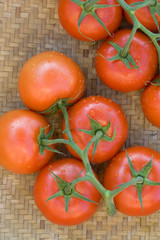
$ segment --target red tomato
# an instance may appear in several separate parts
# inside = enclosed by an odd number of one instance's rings
[[[97,73],[102,82],[109,87],[115,90],[123,92],[128,92],[138,90],[145,87],[145,82],[151,80],[154,76],[156,72],[158,65],[158,57],[156,49],[152,43],[151,43],[149,38],[142,33],[138,32],[137,31],[131,43],[129,51],[130,54],[133,58],[135,62],[139,67],[138,71],[134,68],[130,69],[120,60],[110,61],[106,60],[111,58],[117,54],[117,51],[106,41],[102,43],[97,51],[97,55],[95,61],[95,65]],[[122,47],[124,47],[130,35],[131,30],[121,30],[115,33],[115,37],[107,39],[115,43]],[[99,55],[98,54],[103,55],[106,59]]]
[[[143,211],[137,194],[137,190],[135,186],[131,186],[127,188],[117,195],[114,199],[115,204],[117,209],[121,212],[127,215],[134,216],[144,216],[155,212],[160,209],[160,186],[154,186],[144,185],[142,191]],[[113,190],[113,188],[120,184],[130,181],[132,179],[132,175],[129,166],[126,153],[125,151],[122,151],[113,158],[107,167],[104,176],[104,186],[109,190]],[[146,147],[140,146],[132,147],[127,149],[128,154],[135,170],[139,172],[151,159],[153,154],[152,168],[147,178],[152,181],[156,181],[160,182],[160,153],[152,149]]]
[[[90,40],[86,38],[89,38],[96,41],[104,38],[108,36],[108,34],[104,27],[100,25],[96,19],[92,16],[89,14],[83,19],[80,25],[80,32],[78,30],[78,20],[81,14],[82,10],[82,8],[76,4],[69,0],[60,0],[59,3],[58,13],[59,15],[59,19],[64,29],[73,37],[80,40],[88,41]],[[102,21],[110,33],[113,33],[119,26],[121,22],[122,14],[122,10],[120,6],[115,6],[117,7],[111,7],[98,9],[97,8],[96,13],[98,16]],[[100,0],[97,4],[103,4],[114,5],[119,4],[114,0]],[[82,0],[82,3],[86,1]],[[82,34],[80,34],[81,31]],[[84,36],[81,35],[83,34]]]
[[[0,164],[6,169],[15,173],[24,174],[28,174],[36,172],[42,168],[50,161],[53,156],[53,152],[47,151],[49,150],[44,150],[44,154],[40,155],[39,151],[39,147],[37,139],[39,132],[41,126],[46,128],[46,134],[49,132],[50,128],[47,121],[44,117],[37,113],[27,110],[18,109],[5,113],[0,118]]]
[[[69,207],[67,213],[65,210],[65,203],[64,196],[57,197],[51,200],[49,200],[46,204],[46,200],[54,194],[60,190],[56,182],[50,175],[50,171],[54,172],[57,175],[62,179],[68,183],[73,181],[82,170],[84,170],[79,177],[83,177],[85,174],[85,169],[84,165],[80,161],[73,159],[68,158],[53,162],[47,166],[38,174],[34,187],[34,199],[37,206],[44,216],[50,221],[57,224],[62,225],[72,225],[79,224],[87,220],[92,217],[96,210],[97,210],[98,204],[92,203],[75,197],[71,197],[69,203]],[[87,181],[76,183],[75,188],[77,192],[93,201],[100,203],[101,195],[91,183]]]
[[[151,31],[156,32],[158,31],[156,24],[152,16],[148,6],[144,7],[143,7],[135,11],[135,15],[142,25],[143,25],[148,29]],[[130,4],[138,2],[142,2],[145,0],[126,0],[124,1],[128,4]],[[133,24],[131,19],[129,15],[124,10],[124,14],[126,18],[129,23]],[[158,22],[160,28],[160,15],[159,17],[157,13],[155,15]],[[160,4],[160,0],[158,1]]]
[[[82,72],[79,67],[74,61],[63,54],[58,52],[52,51],[48,52],[44,52],[33,57],[26,62],[23,67],[19,75],[18,88],[20,96],[24,104],[29,108],[36,111],[42,111],[46,110],[56,102],[57,100],[65,98],[76,98],[69,103],[73,102],[72,103],[80,99],[83,94],[84,90],[84,77]]]
[[[141,103],[142,109],[145,115],[148,120],[149,121],[154,125],[158,127],[160,127],[160,92],[160,86],[156,86],[156,85],[149,84],[145,89],[142,94],[141,99]],[[155,79],[160,77],[160,76],[157,76]]]
[[[99,163],[104,162],[112,158],[116,154],[117,154],[124,144],[126,140],[128,132],[128,124],[124,113],[119,105],[111,100],[104,97],[98,96],[90,96],[80,101],[73,106],[68,110],[70,128],[74,141],[83,151],[86,146],[88,142],[92,139],[92,136],[75,129],[83,129],[90,130],[91,127],[88,115],[99,123],[104,127],[108,124],[110,117],[111,125],[107,133],[109,137],[113,136],[114,129],[116,128],[116,134],[115,139],[111,142],[109,142],[102,140],[98,143],[98,147],[92,161],[93,147],[93,143],[90,148],[88,154],[89,160],[95,163]],[[78,155],[70,146],[66,145],[67,148],[71,154],[77,158],[81,158]],[[62,129],[64,130],[65,124],[63,119]],[[67,136],[64,133],[63,137],[67,140]]]

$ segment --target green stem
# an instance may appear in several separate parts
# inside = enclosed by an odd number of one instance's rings
[[[64,116],[65,122],[65,128],[64,132],[66,133],[67,131],[67,135],[69,139],[69,141],[73,141],[73,138],[69,128],[69,120],[67,110],[65,106],[61,100],[59,100],[58,103],[59,108],[62,110]]]
[[[74,180],[73,180],[71,184],[74,185],[80,182],[85,181],[89,181],[89,179],[87,175],[83,176],[85,177],[78,178]]]
[[[69,140],[69,144],[80,157],[81,159],[82,155],[82,151],[83,152],[74,141],[69,127],[69,120],[67,111],[66,107],[61,100],[60,102],[59,100],[58,105],[59,107],[62,111],[64,116],[65,122],[65,130],[62,132],[66,133]]]
[[[69,144],[70,146],[70,142],[68,140],[62,139],[52,139],[54,140],[46,139],[42,139],[41,142],[42,145],[45,146],[46,146],[59,143],[64,144]]]
[[[103,135],[103,132],[101,131],[97,131],[95,136],[91,139],[82,153],[82,160],[85,166],[85,167],[88,172],[92,172],[92,170],[88,157],[88,153],[89,149],[93,143]]]
[[[143,178],[138,176],[139,177],[131,179],[129,182],[123,184],[116,189],[112,191],[108,191],[104,192],[105,196],[104,194],[103,196],[107,205],[108,214],[109,216],[113,216],[116,212],[116,208],[114,202],[114,197],[122,191],[130,186],[135,185],[138,183],[142,183],[144,179]]]
[[[120,192],[129,186],[134,185],[143,181],[143,178],[138,176],[137,178],[133,178],[132,180],[127,183],[124,184],[117,189],[113,191],[110,191],[104,188],[104,187],[98,180],[95,176],[92,170],[88,157],[88,152],[91,145],[98,139],[102,137],[103,133],[102,131],[97,131],[95,136],[90,140],[83,152],[78,146],[77,146],[73,139],[69,126],[69,120],[67,110],[64,104],[60,102],[59,106],[61,109],[64,115],[65,121],[65,132],[70,140],[65,140],[77,153],[81,158],[85,167],[86,171],[86,175],[84,177],[75,179],[71,184],[72,186],[79,182],[83,181],[87,181],[91,182],[100,193],[103,197],[105,201],[107,206],[107,210],[109,215],[112,216],[116,213],[116,209],[113,198]],[[67,189],[68,192],[70,192],[70,187],[69,185],[69,190]],[[59,142],[63,142],[61,138]],[[50,140],[53,141],[55,140]]]
[[[136,19],[135,13],[135,9],[129,5],[123,0],[117,0],[117,1],[121,6],[128,14],[132,20],[133,24],[133,28],[135,29],[138,28],[146,34],[151,40],[156,48],[158,53],[159,67],[159,72],[160,70],[160,47],[157,41],[157,40],[160,36],[160,33],[153,33],[141,24],[137,18]],[[147,7],[148,6],[154,4],[150,1],[148,1]],[[126,51],[128,50],[124,50],[124,54],[126,54]],[[129,46],[124,47],[127,49],[128,47]],[[134,31],[131,32],[134,33]]]
[[[139,26],[137,25],[139,24],[135,24],[133,28],[132,27],[132,31],[127,42],[125,46],[121,52],[121,54],[120,52],[121,57],[126,57],[129,51],[130,45],[135,34]]]
[[[91,1],[86,1],[88,2],[84,5],[84,9],[86,12],[90,12],[92,9],[95,3],[96,3],[100,0],[89,0]]]
[[[148,0],[150,1],[145,1],[138,5],[134,7],[132,7],[132,11],[135,11],[141,8],[146,6],[150,6],[154,4],[155,4],[155,0]],[[136,4],[136,3],[135,2],[135,4]]]
[[[110,197],[113,198],[119,193],[130,186],[135,185],[139,183],[143,183],[144,179],[143,177],[139,176],[137,177],[132,179],[128,182],[124,183],[121,185],[116,189],[110,192]]]

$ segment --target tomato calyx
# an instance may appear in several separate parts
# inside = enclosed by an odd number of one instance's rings
[[[133,58],[129,52],[126,52],[125,55],[123,49],[125,49],[121,47],[117,44],[111,41],[106,41],[111,45],[112,45],[117,52],[117,54],[111,58],[107,59],[101,54],[98,53],[98,55],[99,55],[105,59],[105,60],[112,61],[121,60],[127,67],[127,68],[131,69],[135,68],[136,69],[140,68],[138,67]],[[133,67],[131,65],[132,63]]]
[[[127,158],[130,169],[132,174],[133,180],[139,178],[140,180],[141,181],[135,184],[137,191],[138,197],[141,205],[142,211],[143,209],[143,205],[142,194],[142,190],[145,185],[151,185],[153,186],[160,185],[160,182],[155,182],[148,179],[148,176],[152,168],[152,166],[153,154],[150,161],[149,161],[138,173],[135,169],[127,152],[126,150],[126,152]],[[125,185],[127,183],[122,184],[118,185],[118,187]]]
[[[56,113],[60,110],[60,106],[59,105],[63,103],[66,107],[73,105],[71,103],[67,103],[72,100],[74,99],[67,98],[63,98],[65,99],[60,99],[58,100],[51,106],[46,110],[38,113],[42,114],[46,114],[51,115]]]
[[[104,8],[120,6],[119,4],[117,5],[100,4],[95,4],[100,0],[88,0],[84,2],[83,2],[79,0],[69,0],[75,3],[79,6],[81,7],[82,11],[78,20],[78,30],[81,35],[87,39],[94,42],[94,40],[88,37],[83,35],[80,30],[80,26],[84,18],[89,14],[93,17],[94,17],[97,22],[106,30],[109,36],[112,36],[110,32],[108,30],[103,22],[99,17],[96,12],[97,9]]]
[[[40,127],[39,136],[38,134],[37,140],[39,147],[40,155],[43,155],[44,154],[44,150],[46,149],[55,153],[56,153],[60,154],[65,155],[65,154],[49,146],[50,145],[54,143],[52,139],[51,141],[50,139],[52,136],[54,132],[54,121],[53,124],[51,128],[51,129],[48,134],[45,134],[45,129],[47,128]],[[47,145],[44,144],[44,142],[47,142]],[[48,143],[49,141],[49,145]]]
[[[143,7],[148,6],[150,12],[157,27],[159,33],[160,30],[158,22],[155,14],[159,14],[157,15],[160,16],[160,4],[158,0],[146,0],[143,2],[138,2],[130,4],[129,6],[133,6],[133,9],[134,11]]]
[[[108,207],[109,207],[108,212],[109,215],[112,216],[115,214],[116,208],[113,200],[115,196],[127,188],[131,186],[135,186],[137,190],[138,197],[141,205],[142,211],[143,209],[142,192],[143,188],[145,185],[149,185],[153,186],[160,185],[160,182],[158,182],[152,181],[148,179],[148,176],[152,168],[152,163],[153,155],[150,160],[138,173],[135,169],[127,152],[126,150],[126,152],[127,158],[130,169],[132,176],[131,180],[127,182],[120,184],[114,187],[115,188],[111,191],[108,191],[108,190],[104,193],[104,197]]]
[[[159,45],[157,41],[160,37],[160,33],[153,33],[145,27],[140,22],[137,18],[135,14],[135,11],[139,8],[146,6],[148,6],[158,12],[157,14],[160,15],[159,4],[158,0],[149,0],[143,1],[144,5],[137,6],[133,7],[133,6],[127,4],[125,1],[121,0],[117,0],[117,1],[126,12],[127,12],[131,19],[133,23],[133,25],[132,32],[130,36],[134,33],[134,30],[139,29],[143,32],[150,38],[154,45],[157,51],[158,55],[159,63],[160,63],[160,50]],[[157,18],[155,16],[155,12],[154,11],[153,18]],[[156,3],[158,7],[154,8],[154,7]],[[160,70],[160,64],[159,65],[159,72]],[[129,38],[131,39],[133,37]]]
[[[160,15],[160,2],[159,4],[158,0],[154,0],[152,5],[150,5],[148,6],[151,14],[157,27],[159,33],[160,29],[155,13],[156,14],[157,13],[159,17]]]
[[[111,122],[109,117],[109,121],[107,125],[105,126],[101,126],[101,124],[97,122],[97,121],[93,119],[89,116],[88,117],[90,121],[91,129],[92,130],[78,129],[78,130],[87,134],[93,137],[97,135],[95,134],[99,134],[99,138],[95,140],[94,145],[92,158],[93,160],[98,144],[100,140],[103,140],[108,142],[112,142],[115,138],[116,134],[116,127],[114,130],[112,137],[108,136],[107,133],[111,126]]]
[[[63,196],[65,201],[65,211],[68,212],[70,198],[75,197],[81,199],[85,201],[91,202],[95,204],[99,204],[98,203],[82,195],[78,192],[76,191],[75,187],[76,183],[81,182],[87,180],[87,176],[86,176],[79,178],[81,173],[85,170],[80,171],[80,172],[74,180],[75,181],[69,182],[69,183],[65,181],[57,175],[52,171],[49,168],[50,173],[51,173],[50,175],[56,182],[59,188],[59,191],[54,194],[47,199],[46,202],[47,202],[57,197]]]

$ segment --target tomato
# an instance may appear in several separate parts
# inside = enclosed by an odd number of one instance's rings
[[[97,73],[100,79],[104,84],[113,89],[119,91],[124,92],[128,92],[138,90],[145,87],[145,82],[151,80],[154,76],[156,72],[158,65],[158,57],[156,49],[152,43],[151,43],[149,38],[142,33],[138,32],[137,31],[131,43],[129,50],[130,55],[132,56],[135,62],[139,67],[137,70],[135,68],[129,69],[121,60],[107,61],[111,58],[117,54],[117,52],[106,40],[102,43],[97,51],[97,55],[95,59],[95,65]],[[131,30],[127,29],[116,32],[114,37],[107,39],[117,44],[121,47],[124,47],[130,35],[131,31]],[[106,59],[99,55],[98,54],[103,55]]]
[[[111,142],[109,142],[102,140],[99,142],[93,159],[92,160],[93,150],[93,143],[89,150],[88,155],[90,161],[95,163],[99,163],[104,162],[112,158],[116,154],[117,154],[124,144],[126,140],[128,132],[128,124],[124,113],[119,105],[111,100],[104,97],[98,96],[91,96],[81,100],[73,106],[69,108],[68,112],[70,128],[72,136],[76,144],[83,150],[92,138],[93,137],[76,129],[83,129],[90,130],[91,128],[89,117],[95,120],[100,123],[102,127],[106,126],[108,123],[110,118],[111,125],[109,129],[106,134],[110,137],[112,137],[115,129],[116,133],[115,139]],[[81,158],[78,155],[70,146],[66,145],[67,148],[71,154],[77,158]],[[63,119],[62,128],[64,131],[65,123]],[[63,134],[63,138],[67,139],[67,135]]]
[[[69,201],[69,207],[67,213],[65,210],[65,203],[64,196],[57,197],[51,200],[49,200],[46,204],[46,200],[54,194],[60,190],[56,182],[50,174],[50,171],[54,172],[58,176],[65,181],[69,183],[73,181],[83,169],[84,171],[80,174],[80,178],[81,177],[85,176],[85,168],[81,161],[75,159],[67,158],[69,159],[64,159],[57,161],[52,162],[47,166],[38,174],[34,187],[34,199],[37,206],[44,216],[50,221],[57,224],[62,225],[72,225],[79,224],[91,218],[97,209],[98,205],[94,203],[83,200],[75,197],[71,197]],[[75,187],[76,191],[87,198],[95,202],[100,203],[101,195],[91,183],[87,181],[76,183]]]
[[[42,168],[50,161],[53,156],[53,152],[47,151],[49,150],[44,150],[44,154],[40,156],[39,150],[39,146],[37,140],[39,133],[40,127],[46,127],[45,132],[48,133],[50,129],[47,121],[44,117],[37,113],[28,110],[20,109],[16,109],[18,110],[13,110],[4,114],[0,118],[0,164],[6,169],[15,173],[24,174],[28,174],[36,172]]]
[[[73,37],[80,40],[87,41],[94,40],[96,41],[104,38],[108,36],[108,34],[104,27],[92,16],[89,14],[83,19],[80,25],[80,33],[78,30],[78,20],[81,14],[82,10],[82,8],[75,3],[69,0],[60,0],[58,9],[59,19],[64,29]],[[96,13],[101,20],[104,24],[110,33],[113,33],[119,26],[121,22],[122,14],[122,10],[120,6],[115,6],[117,7],[111,7],[98,9],[97,8]],[[114,0],[101,0],[96,3],[97,4],[103,4],[114,5],[119,4]],[[82,0],[81,2],[85,2],[86,1]]]
[[[156,85],[149,84],[145,89],[142,94],[141,99],[141,103],[142,109],[145,115],[148,120],[149,121],[154,125],[158,127],[160,127],[160,104],[159,106],[160,98],[160,86]],[[157,76],[155,79],[160,77],[160,76]]]
[[[54,104],[57,100],[67,98],[71,99],[75,98],[69,102],[72,103],[80,99],[83,94],[84,90],[84,77],[82,72],[77,64],[73,60],[69,58],[65,55],[61,53],[53,51],[48,52],[44,52],[37,55],[28,60],[24,65],[19,75],[18,86],[19,93],[22,100],[25,105],[29,108],[36,111],[42,111],[46,110]]]
[[[156,32],[158,31],[156,24],[152,16],[148,6],[144,7],[143,7],[135,11],[135,15],[142,25],[144,26],[151,31]],[[126,0],[124,1],[128,4],[130,4],[138,2],[142,2],[145,0]],[[124,10],[124,14],[126,18],[129,23],[133,24],[131,19],[129,15]],[[158,22],[159,28],[160,26],[160,15],[159,17],[157,13],[155,13],[156,18]],[[160,0],[158,1],[160,4]]]
[[[127,188],[118,194],[114,199],[115,204],[117,209],[121,212],[127,215],[134,216],[144,216],[155,212],[160,209],[160,186],[154,186],[144,185],[142,191],[143,211],[137,194],[137,190],[135,186],[131,186]],[[129,166],[126,153],[124,150],[114,157],[108,165],[105,171],[104,176],[104,186],[109,190],[113,190],[113,188],[120,184],[127,182],[132,179],[132,175]],[[160,182],[160,153],[150,148],[142,146],[138,146],[136,147],[132,147],[127,149],[128,154],[135,169],[138,172],[150,161],[153,154],[152,168],[148,176],[148,180]]]

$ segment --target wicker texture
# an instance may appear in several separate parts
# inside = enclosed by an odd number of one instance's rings
[[[69,57],[79,64],[86,78],[86,87],[85,96],[94,95],[99,94],[111,98],[121,105],[126,114],[129,124],[129,135],[125,147],[140,145],[148,146],[156,150],[160,150],[160,137],[159,130],[153,126],[145,119],[141,109],[140,102],[141,91],[123,94],[111,90],[103,85],[97,77],[94,65],[94,58],[99,42],[94,45],[76,40],[67,35],[60,25],[58,18],[57,10],[58,0],[0,0],[0,115],[10,110],[24,107],[19,98],[17,88],[17,84],[18,74],[25,61],[34,55],[47,50],[54,50],[65,53]],[[86,240],[84,239],[101,240],[156,240],[160,239],[160,212],[146,217],[128,217],[122,214],[118,213],[112,218],[108,217],[104,203],[102,202],[96,214],[88,221],[77,226],[69,227],[64,227],[52,224],[43,217],[33,201],[33,188],[35,179],[37,174],[27,175],[25,176],[11,173],[0,167],[0,240],[44,240],[48,239],[61,240]],[[61,135],[60,126],[60,117],[56,114],[55,119],[57,131],[57,136]],[[101,176],[103,172],[103,165],[97,167]],[[127,26],[124,21],[121,27]]]

